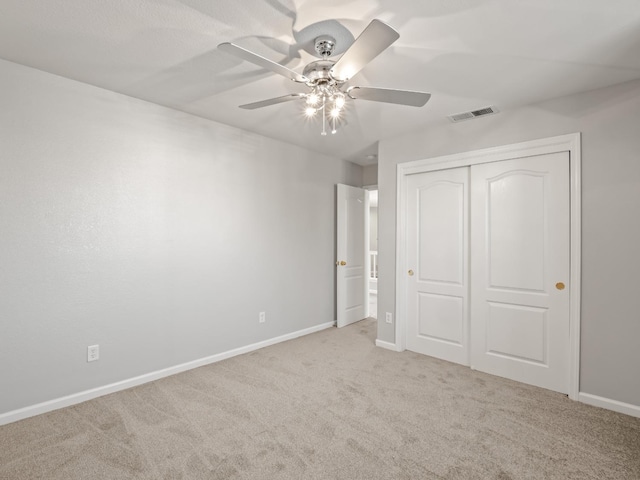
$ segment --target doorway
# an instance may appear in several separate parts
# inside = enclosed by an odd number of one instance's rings
[[[378,270],[378,191],[376,186],[372,188],[368,188],[369,192],[369,232],[366,233],[369,235],[369,280],[368,287],[369,309],[369,317],[377,319]]]
[[[377,318],[377,292],[378,270],[377,254],[378,228],[378,194],[377,187],[367,187],[363,188],[337,184],[336,231],[336,323],[339,328],[369,317]]]

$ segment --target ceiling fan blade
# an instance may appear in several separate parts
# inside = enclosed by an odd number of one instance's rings
[[[359,99],[382,102],[411,106],[420,107],[424,106],[430,98],[432,94],[422,92],[380,88],[354,86],[347,89],[346,94],[353,99]]]
[[[363,67],[386,49],[399,38],[399,33],[388,25],[374,18],[365,29],[349,48],[335,64],[330,72],[332,77],[339,81],[347,81],[360,71]]]
[[[248,104],[240,105],[239,109],[240,108],[247,109],[251,110],[281,103],[306,97],[306,94],[298,93],[294,93],[283,96],[261,101]]]
[[[309,80],[304,76],[286,67],[232,43],[226,42],[218,45],[218,49],[226,52],[247,61],[272,71],[296,82],[305,83]]]

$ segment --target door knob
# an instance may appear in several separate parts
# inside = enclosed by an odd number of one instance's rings
[[[344,261],[340,261],[340,265],[343,266],[345,266],[347,263]]]
[[[559,282],[555,284],[556,288],[556,289],[561,290],[563,290],[565,288],[565,284],[563,282]]]
[[[413,270],[408,270],[408,274],[409,276],[413,276],[414,274]]]

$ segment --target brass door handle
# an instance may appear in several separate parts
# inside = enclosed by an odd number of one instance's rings
[[[413,276],[414,274],[413,270],[408,270],[408,274],[409,276]]]
[[[344,261],[337,261],[336,264],[338,266],[345,266],[347,263]]]
[[[558,282],[557,284],[556,282],[555,288],[559,290],[563,290],[565,288],[565,284],[562,282]]]

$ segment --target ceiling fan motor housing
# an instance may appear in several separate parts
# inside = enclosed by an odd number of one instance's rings
[[[308,64],[303,71],[303,75],[309,80],[306,84],[311,86],[323,83],[336,83],[334,79],[330,76],[330,71],[336,62],[329,60],[318,60]]]

